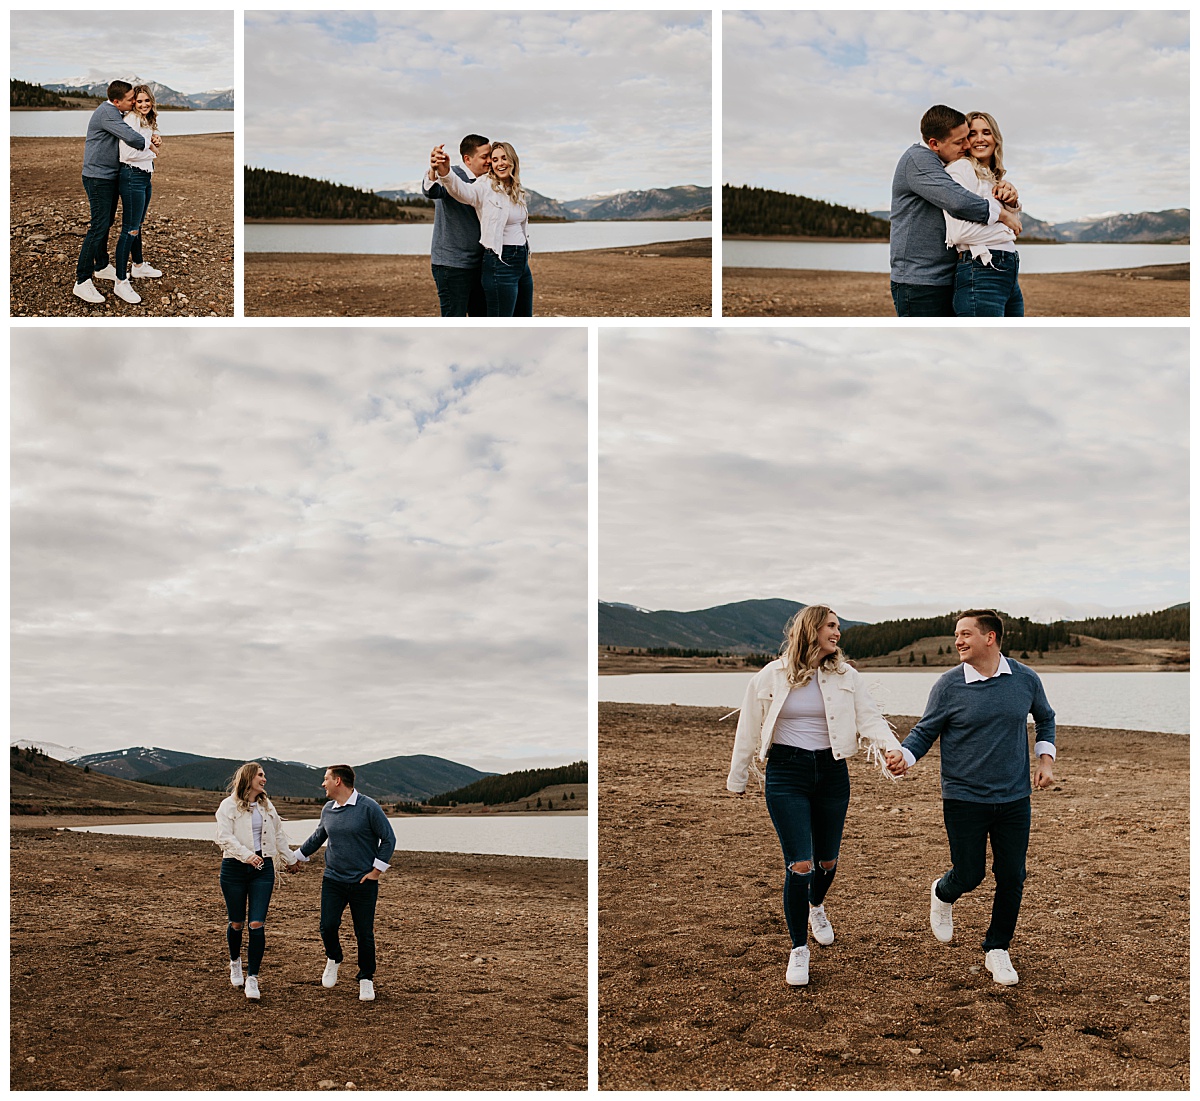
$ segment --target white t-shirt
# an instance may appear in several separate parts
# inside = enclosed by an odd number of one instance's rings
[[[1011,229],[999,221],[987,225],[965,221],[951,216],[948,212],[944,212],[947,230],[946,241],[948,247],[954,248],[961,252],[969,250],[973,257],[980,258],[986,265],[990,260],[990,251],[1016,251],[1015,236]],[[977,176],[970,157],[963,157],[946,166],[946,172],[966,189],[985,198],[991,198],[993,184]]]
[[[806,685],[792,687],[778,715],[772,737],[773,743],[787,745],[809,750],[830,749],[831,745],[822,693],[815,674]]]
[[[526,237],[523,226],[526,215],[526,208],[512,201],[505,196],[508,203],[507,216],[506,222],[504,227],[502,243],[506,245],[522,245],[526,243]]]

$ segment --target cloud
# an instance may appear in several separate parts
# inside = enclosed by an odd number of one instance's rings
[[[725,105],[723,119],[725,182],[770,187],[868,210],[889,208],[891,176],[901,151],[919,138],[919,117],[934,102],[993,113],[1004,135],[1007,167],[1031,216],[1055,222],[1117,211],[1130,213],[1189,205],[1189,34],[1187,11],[878,12],[726,12],[723,25]]]
[[[1188,392],[1186,331],[1092,329],[1001,331],[739,330],[604,330],[600,341],[600,596],[606,600],[684,610],[758,597],[835,601],[842,605],[940,604],[944,607],[1023,601],[1158,606],[1188,599]]]
[[[86,330],[16,331],[12,351],[12,510],[13,728],[21,736],[102,749],[145,743],[233,757],[248,751],[287,759],[324,760],[335,746],[357,762],[410,752],[451,757],[579,758],[586,747],[586,338],[582,330],[400,332],[358,329],[160,330],[139,357],[127,335]]]
[[[523,180],[537,192],[566,200],[602,191],[711,183],[711,38],[708,12],[532,12],[457,11],[451,12],[247,12],[246,156],[248,164],[377,189],[414,184],[427,166],[429,148],[443,142],[453,151],[470,131],[513,143],[521,158]]]

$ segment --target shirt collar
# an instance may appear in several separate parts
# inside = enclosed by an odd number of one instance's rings
[[[995,674],[990,678],[985,676],[968,663],[963,662],[965,682],[968,684],[988,679],[993,679],[1003,674],[1011,674],[1012,670],[1003,654],[1000,654],[998,667]]]
[[[345,802],[339,806],[335,805],[334,809],[341,809],[346,806],[351,806],[356,804],[358,794],[356,789],[352,789],[352,793]]]

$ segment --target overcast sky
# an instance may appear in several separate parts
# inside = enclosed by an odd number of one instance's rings
[[[242,759],[269,756],[321,765],[336,757],[355,764],[402,754],[430,754],[497,771],[570,762],[587,755],[586,331],[576,330],[152,329],[42,329],[12,333],[12,736],[100,750],[147,744]]]
[[[512,143],[520,157],[522,182],[543,195],[564,201],[606,191],[711,183],[711,53],[710,12],[522,12],[472,11],[412,12],[251,12],[246,12],[246,159],[249,166],[292,172],[375,190],[415,185],[428,166],[430,148],[444,142],[458,164],[458,143],[470,132]]]
[[[726,12],[724,18],[724,182],[768,187],[867,210],[889,209],[892,173],[904,148],[920,139],[919,118],[934,103],[993,114],[1004,137],[1006,166],[1030,216],[1053,222],[1114,212],[1142,212],[1189,206],[1189,12],[1041,11],[971,11]]]
[[[33,83],[91,83],[135,76],[156,81],[186,94],[234,87],[233,39],[234,21],[233,11],[119,11],[93,7],[87,10],[55,11],[10,11],[11,76]]]
[[[875,620],[983,605],[1043,618],[1079,607],[1150,610],[1188,600],[1188,417],[1187,330],[1177,329],[896,330],[820,329],[600,330],[600,598],[655,609],[692,610],[745,599],[774,597],[831,605],[849,618]]]

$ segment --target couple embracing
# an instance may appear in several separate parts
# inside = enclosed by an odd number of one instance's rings
[[[961,664],[942,675],[932,688],[923,715],[901,744],[864,684],[839,647],[841,624],[829,606],[809,605],[790,621],[781,655],[751,679],[741,708],[727,788],[738,794],[745,792],[749,771],[765,763],[764,798],[785,858],[783,910],[792,945],[784,980],[791,985],[809,984],[809,930],[819,945],[832,945],[835,931],[824,906],[836,872],[851,790],[846,761],[865,742],[868,754],[891,777],[901,776],[940,739],[943,816],[952,866],[929,887],[930,929],[939,943],[953,940],[953,903],[983,882],[989,841],[996,886],[989,928],[983,941],[984,965],[999,985],[1015,985],[1019,979],[1009,956],[1022,898],[1031,820],[1031,791],[1027,720],[1031,713],[1036,725],[1034,785],[1042,789],[1054,783],[1055,717],[1036,672],[1001,653],[1004,625],[996,611],[979,609],[963,612],[955,626],[955,644]]]

